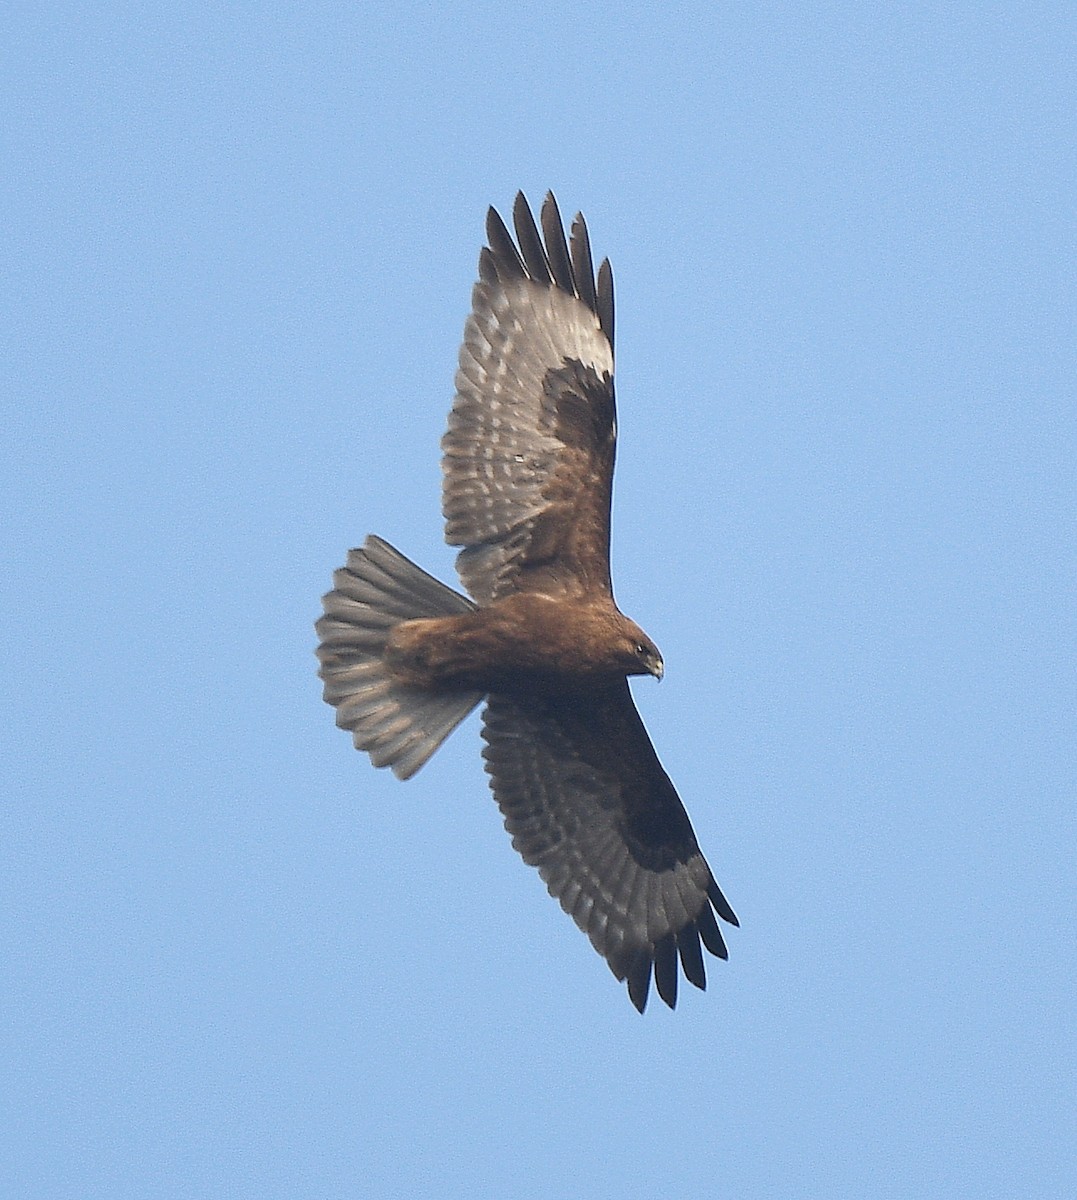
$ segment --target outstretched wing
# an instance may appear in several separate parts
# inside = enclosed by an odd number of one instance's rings
[[[448,543],[463,547],[456,564],[466,589],[482,604],[516,591],[539,590],[555,595],[610,594],[609,521],[615,446],[615,407],[613,381],[613,287],[609,261],[603,261],[595,281],[588,235],[582,215],[576,216],[567,242],[554,196],[547,194],[541,213],[542,236],[522,193],[515,198],[514,217],[518,247],[492,207],[487,218],[488,246],[483,248],[456,376],[457,390],[443,441],[443,505]]]
[[[489,696],[484,719],[484,762],[514,846],[528,863],[537,867],[551,892],[606,959],[618,980],[627,980],[630,999],[641,1013],[647,1001],[652,969],[659,995],[672,1008],[676,1003],[679,959],[686,978],[700,989],[706,985],[701,944],[719,958],[728,954],[714,914],[736,926],[738,922],[700,851],[686,813],[653,748],[624,680],[602,689],[574,695]]]

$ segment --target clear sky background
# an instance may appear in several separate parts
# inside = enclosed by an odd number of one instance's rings
[[[421,4],[20,4],[3,32],[2,613],[2,1161],[5,1195],[41,1198],[651,1197],[1059,1197],[1075,1193],[1075,770],[1077,18],[1071,4]],[[509,844],[481,770],[476,717],[407,785],[371,768],[319,698],[312,624],[334,568],[372,530],[451,583],[453,555],[441,540],[439,446],[488,203],[507,211],[517,188],[583,212],[617,279],[620,452],[613,514],[617,599],[664,650],[667,678],[634,685],[640,709],[741,925],[703,995],[687,987],[675,1014],[653,1000],[644,1018]]]

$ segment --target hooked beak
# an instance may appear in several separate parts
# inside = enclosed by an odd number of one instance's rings
[[[660,682],[662,680],[664,673],[664,663],[662,659],[658,658],[653,665],[651,671],[652,675]]]

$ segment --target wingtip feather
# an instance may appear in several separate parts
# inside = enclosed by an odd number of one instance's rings
[[[648,999],[652,969],[652,961],[650,953],[645,949],[640,949],[626,975],[628,989],[630,1000],[640,1014],[644,1013]]]
[[[654,973],[656,986],[659,996],[671,1010],[676,1008],[678,985],[678,973],[675,935],[671,933],[666,935],[655,944],[654,953]]]
[[[734,911],[715,881],[712,876],[708,883],[707,890],[708,896],[719,916],[728,923],[739,928],[739,921]]]

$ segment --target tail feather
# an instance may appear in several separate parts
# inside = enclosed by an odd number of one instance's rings
[[[430,691],[402,685],[387,670],[381,657],[392,629],[402,621],[463,613],[474,609],[472,602],[432,577],[378,537],[368,536],[362,548],[349,551],[347,565],[334,573],[334,589],[323,598],[325,613],[316,623],[325,701],[337,707],[336,723],[352,732],[355,746],[369,754],[375,767],[389,766],[403,780],[417,772],[443,741],[482,699],[482,692]]]

